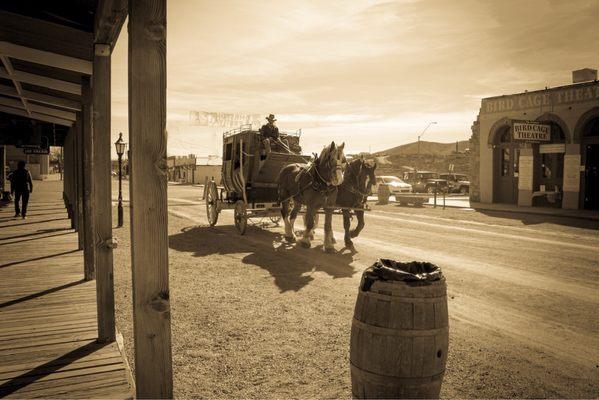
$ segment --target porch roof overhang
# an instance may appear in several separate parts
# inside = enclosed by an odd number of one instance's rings
[[[54,132],[52,145],[64,145],[64,138],[77,119],[77,113],[82,110],[82,81],[93,74],[94,43],[106,44],[113,48],[127,14],[127,0],[72,0],[42,3],[32,0],[23,0],[19,2],[3,2],[0,6],[0,144],[16,144],[19,131],[30,129]]]

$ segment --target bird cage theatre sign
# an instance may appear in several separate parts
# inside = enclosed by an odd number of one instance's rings
[[[542,124],[537,122],[525,121],[513,121],[512,126],[513,138],[518,141],[535,142],[549,142],[551,139],[551,126],[546,124]]]

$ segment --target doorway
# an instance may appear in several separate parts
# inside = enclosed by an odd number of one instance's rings
[[[586,144],[585,155],[585,178],[584,209],[599,210],[599,144]]]
[[[499,203],[516,204],[518,196],[518,184],[519,144],[513,141],[510,127],[504,127],[502,131],[498,133],[499,140],[494,149],[494,180],[493,201]]]
[[[583,179],[583,208],[593,210],[599,210],[599,116],[589,121],[583,132],[582,143],[582,155],[585,168]]]

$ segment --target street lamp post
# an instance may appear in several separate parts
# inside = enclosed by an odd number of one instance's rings
[[[418,137],[418,155],[420,155],[420,140],[421,138],[429,127],[434,124],[437,124],[437,122],[430,122],[424,129]]]
[[[119,183],[118,206],[118,227],[123,227],[123,217],[122,194],[122,157],[126,150],[127,143],[123,141],[122,137],[122,133],[119,133],[119,137],[115,144],[116,151],[118,156],[118,175]]]

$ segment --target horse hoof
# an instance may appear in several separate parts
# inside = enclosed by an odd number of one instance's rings
[[[298,243],[304,248],[309,248],[311,247],[311,243],[308,241],[303,240],[299,240]]]
[[[354,246],[353,242],[350,240],[346,240],[345,242],[345,246],[350,249],[352,249]]]
[[[296,238],[292,236],[285,236],[285,240],[289,243],[293,243],[296,242]]]
[[[354,238],[358,237],[359,233],[355,231],[353,231],[350,233],[350,237],[353,238]]]
[[[329,253],[329,254],[337,252],[336,251],[334,247],[325,247],[324,250],[325,253]]]

